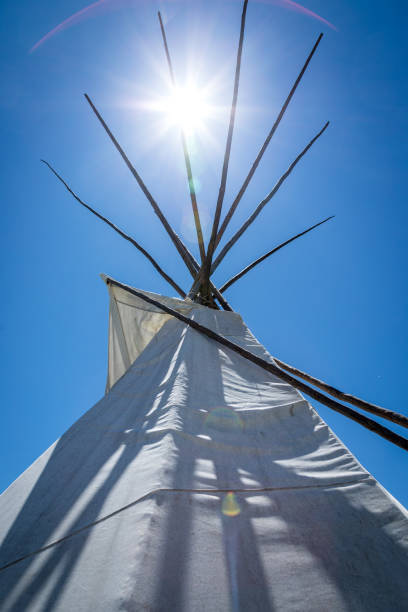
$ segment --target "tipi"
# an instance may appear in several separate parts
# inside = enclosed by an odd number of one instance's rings
[[[308,612],[407,610],[408,524],[406,511],[372,478],[328,427],[298,390],[324,403],[407,450],[408,440],[344,404],[343,401],[407,427],[407,418],[345,394],[271,357],[222,296],[229,283],[219,290],[210,282],[210,274],[232,244],[228,243],[213,262],[214,251],[317,46],[320,36],[229,213],[219,229],[233,129],[247,4],[243,8],[230,126],[212,235],[205,249],[185,138],[183,144],[201,257],[199,266],[174,231],[92,102],[88,100],[161,220],[192,275],[193,285],[188,296],[145,250],[145,254],[181,297],[165,297],[134,289],[104,276],[110,295],[108,376],[106,394],[1,495],[0,609],[8,612],[71,611],[208,610]],[[246,227],[260,211],[313,142],[314,138],[247,222]],[[91,210],[139,248],[143,248],[108,220]],[[161,24],[169,67],[173,75],[164,29]]]

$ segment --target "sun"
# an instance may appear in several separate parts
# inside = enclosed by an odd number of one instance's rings
[[[199,88],[193,84],[182,87],[175,87],[169,96],[161,100],[160,106],[166,122],[170,126],[180,126],[185,132],[190,133],[204,129],[206,120],[210,118],[212,114],[212,108],[207,99],[205,90]]]

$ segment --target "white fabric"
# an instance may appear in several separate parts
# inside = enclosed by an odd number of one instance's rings
[[[108,372],[106,389],[107,393],[115,382],[121,377],[154,337],[166,321],[170,319],[169,315],[117,286],[107,284],[110,296],[108,362]],[[178,299],[165,297],[149,292],[143,292],[147,295],[189,317],[192,308],[197,306]],[[101,276],[104,282],[108,282],[108,277],[102,274]]]
[[[1,612],[85,611],[275,611],[290,612],[368,611],[408,610],[408,522],[406,513],[358,462],[296,390],[175,319],[163,316],[115,290],[111,306],[110,371],[117,380],[110,391],[9,487],[0,498],[0,567],[20,558],[27,557],[0,572]],[[256,353],[271,359],[237,315],[189,305],[190,316]],[[130,362],[139,350],[139,355],[124,374],[120,373],[125,364],[114,317],[120,317]],[[144,329],[132,328],[146,321]]]

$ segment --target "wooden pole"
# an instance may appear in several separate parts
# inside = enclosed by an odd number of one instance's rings
[[[88,95],[84,94],[87,101],[119,153],[132,174],[138,183],[141,189],[161,222],[193,277],[195,277],[195,270],[187,253],[187,249],[168,222],[161,209],[144,183],[142,179],[128,158],[126,154],[118,142]]]
[[[259,258],[246,267],[240,272],[230,279],[221,287],[220,291],[224,292],[234,283],[241,278],[251,270],[270,256],[278,251],[285,246],[321,225],[335,217],[333,215],[318,223],[312,226],[282,243]]]
[[[280,178],[270,193],[262,200],[253,213],[223,248],[211,266],[210,275],[214,272],[228,252],[246,230],[253,222],[267,203],[272,199],[288,176],[289,176],[297,164],[318,138],[322,135],[329,125],[328,121],[316,136],[315,136],[295,159],[284,174]],[[204,273],[204,269],[202,268],[196,278],[188,294],[188,298],[194,300],[200,288],[200,286]]]
[[[393,422],[403,427],[408,428],[408,417],[365,401],[352,395],[345,393],[330,385],[290,365],[289,365],[274,357],[275,363],[281,368],[321,389],[330,395],[366,411]]]
[[[279,114],[272,127],[255,160],[252,165],[248,174],[228,212],[218,232],[216,240],[216,247],[217,247],[233,215],[245,192],[263,156],[275,132],[281,121],[292,98],[310,62],[323,36],[321,32],[318,38],[295,82],[281,109]]]
[[[47,161],[41,160],[51,171],[65,187],[72,196],[84,207],[97,217],[103,221],[108,225],[122,237],[134,246],[150,261],[157,271],[176,291],[182,298],[187,297],[185,293],[173,279],[167,274],[164,271],[152,256],[138,243],[130,236],[127,234],[108,219],[99,213],[81,199],[71,188],[65,181]]]
[[[317,139],[322,135],[329,125],[328,121],[324,126],[293,161],[287,170],[280,178],[270,193],[263,199],[249,218],[245,222],[224,247],[215,260],[210,272],[212,274],[232,247],[254,221],[265,206],[277,192],[281,186],[291,173],[297,164],[312,146]]]
[[[194,181],[192,173],[190,157],[188,150],[185,132],[182,126],[180,125],[182,145],[188,181],[190,197],[192,206],[193,213],[199,248],[202,265],[205,260],[205,250],[201,224],[198,207],[196,196]],[[170,74],[171,81],[174,91],[176,88],[176,83],[172,64],[165,31],[160,11],[159,10],[158,15],[165,51]]]
[[[238,94],[241,62],[245,25],[248,0],[244,0],[242,12],[239,41],[236,64],[233,95],[230,114],[229,126],[224,157],[222,172],[211,236],[209,242],[207,250],[207,254],[201,275],[202,285],[205,291],[209,281],[211,267],[221,213],[225,193],[228,170],[232,141],[235,119],[236,109]]]
[[[171,308],[139,292],[128,286],[113,280],[109,280],[109,282],[122,288],[134,295],[182,321],[186,324],[208,337],[214,340],[279,378],[309,396],[332,409],[344,415],[403,449],[408,451],[408,439],[403,437],[373,420],[338,402],[326,396],[287,373],[274,364],[267,361],[257,356],[231,341]]]
[[[153,209],[163,225],[187,267],[192,277],[195,279],[200,268],[193,256],[170,225],[160,208],[129,159],[95,106],[88,95],[84,94],[86,99],[103,127],[142,190]],[[231,307],[215,286],[211,282],[210,287],[225,310],[233,311]]]

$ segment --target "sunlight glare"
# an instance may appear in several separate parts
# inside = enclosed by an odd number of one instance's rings
[[[204,91],[200,90],[195,86],[191,84],[185,87],[178,87],[174,89],[171,95],[161,101],[160,107],[164,115],[169,126],[179,125],[185,132],[191,133],[204,128],[205,120],[211,117],[211,108],[206,98]]]

